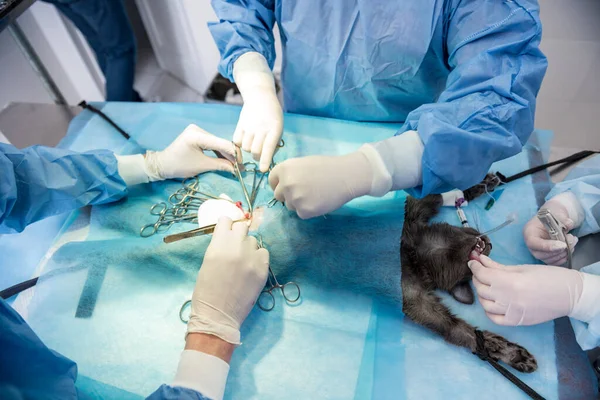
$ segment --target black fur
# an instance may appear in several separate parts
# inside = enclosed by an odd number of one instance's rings
[[[470,304],[474,303],[474,295],[470,283],[472,275],[467,265],[470,254],[477,242],[476,237],[480,234],[475,229],[452,226],[446,223],[437,223],[429,224],[430,219],[438,213],[442,203],[442,197],[438,195],[431,195],[419,200],[410,197],[406,199],[405,218],[401,242],[401,258],[402,272],[401,281],[403,297],[403,312],[415,322],[439,334],[449,343],[467,348],[474,352],[476,348],[475,328],[450,312],[435,293],[436,289],[447,291],[459,302]],[[521,372],[533,372],[538,368],[535,358],[524,348],[488,331],[484,331],[485,345],[492,358],[502,361]],[[486,245],[484,254],[489,255],[491,244],[487,237],[482,237]]]

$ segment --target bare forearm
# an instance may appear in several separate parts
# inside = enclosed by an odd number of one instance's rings
[[[213,335],[201,333],[188,333],[186,340],[185,350],[190,350],[199,351],[219,358],[227,363],[230,362],[235,346]]]

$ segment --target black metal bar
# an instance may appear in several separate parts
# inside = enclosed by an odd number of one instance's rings
[[[23,282],[19,283],[1,291],[0,292],[0,298],[7,299],[19,293],[36,285],[37,281],[38,281],[38,277],[36,277]]]
[[[0,0],[0,33],[6,28],[14,21],[36,1],[34,0]]]

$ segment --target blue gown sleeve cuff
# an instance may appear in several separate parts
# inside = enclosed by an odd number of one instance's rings
[[[600,232],[600,175],[596,174],[591,176],[583,177],[563,182],[556,185],[547,196],[547,200],[552,198],[562,193],[569,191],[573,193],[574,197],[578,200],[581,205],[584,215],[583,221],[579,228],[573,232],[576,236],[581,237],[590,234]]]
[[[203,395],[203,394],[188,388],[179,387],[175,387],[163,384],[157,390],[147,397],[147,400],[214,400],[207,397]]]

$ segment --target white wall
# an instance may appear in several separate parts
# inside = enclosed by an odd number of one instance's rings
[[[199,93],[204,94],[210,83],[216,74],[220,56],[207,25],[208,21],[218,21],[209,1],[187,0],[181,0],[168,3],[162,0],[135,0],[145,26],[157,59],[160,66]],[[280,52],[279,33],[276,32],[276,47]],[[280,70],[281,61],[279,56],[275,69]]]
[[[61,15],[54,6],[41,2],[36,2],[25,12],[20,16],[17,22],[69,104],[76,104],[82,100],[100,100],[104,98],[102,91],[102,82],[94,78],[93,71],[89,67],[89,63],[78,49],[88,44],[80,43],[71,34]],[[51,103],[52,99],[20,50],[9,31],[5,30],[0,35],[0,108],[11,102],[26,102]]]
[[[52,100],[45,90],[43,85],[30,66],[27,60],[22,54],[17,44],[8,30],[4,30],[0,35],[0,109],[2,109],[10,102],[36,102],[47,103]]]
[[[186,84],[199,93],[204,93],[214,75],[218,61],[218,54],[210,36],[206,23],[211,15],[210,3],[206,1],[186,0],[171,2],[165,2],[161,0],[135,0],[157,60],[160,67]]]
[[[538,105],[536,117],[536,128],[555,130],[554,146],[600,150],[600,0],[539,0],[543,27],[542,49],[548,58],[549,64],[548,71],[538,98]]]

